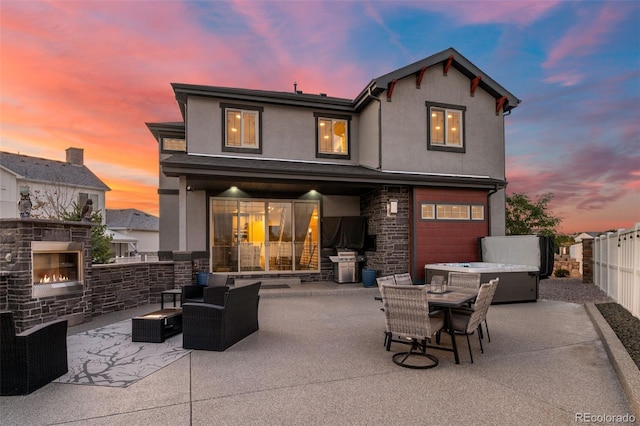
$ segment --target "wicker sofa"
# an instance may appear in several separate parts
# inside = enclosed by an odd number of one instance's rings
[[[21,333],[16,334],[12,313],[4,310],[0,315],[0,395],[24,395],[29,394],[68,372],[67,353],[67,320],[57,320],[38,325]]]
[[[183,347],[187,349],[193,349],[217,351],[223,351],[259,329],[258,320],[259,290],[262,282],[256,282],[251,284],[229,289],[226,295],[226,301],[224,305],[220,305],[205,303],[184,303],[182,307]]]

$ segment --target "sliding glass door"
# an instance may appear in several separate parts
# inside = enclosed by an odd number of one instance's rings
[[[210,198],[210,215],[211,271],[216,272],[236,272],[240,273],[314,271],[319,270],[319,222],[318,218],[319,206],[318,201],[272,200],[235,200],[216,198]]]

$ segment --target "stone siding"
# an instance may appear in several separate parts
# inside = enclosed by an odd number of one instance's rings
[[[409,272],[410,261],[409,256],[410,212],[410,193],[408,187],[385,186],[381,189],[361,197],[361,214],[367,218],[368,234],[376,237],[376,251],[366,251],[366,268],[375,270],[378,277],[392,274]],[[387,202],[392,199],[398,201],[398,214],[387,215]]]
[[[594,275],[594,251],[593,253],[594,239],[583,239],[582,242],[582,253],[583,283],[593,283]]]
[[[0,219],[0,269],[4,278],[0,282],[0,310],[12,310],[16,329],[20,332],[39,324],[60,318],[68,318],[70,323],[81,323],[91,318],[91,302],[92,286],[91,261],[92,257],[91,244],[91,224],[79,222],[57,221],[28,218],[18,218],[14,219]],[[82,253],[84,276],[82,290],[74,293],[47,297],[33,298],[32,260],[31,245],[33,241],[73,242],[82,244]]]

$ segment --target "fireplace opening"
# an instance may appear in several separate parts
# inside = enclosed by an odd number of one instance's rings
[[[82,244],[73,242],[49,242],[33,241],[32,246],[32,267],[33,297],[41,297],[72,293],[82,290],[83,280],[82,257]]]

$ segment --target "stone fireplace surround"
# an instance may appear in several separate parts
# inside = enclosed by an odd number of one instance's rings
[[[65,317],[70,325],[82,323],[91,319],[91,223],[46,220],[29,218],[0,219],[0,268],[3,281],[6,281],[6,286],[0,286],[0,309],[7,309],[14,312],[14,321],[18,330],[24,330],[41,323]],[[81,250],[81,265],[79,265],[81,281],[70,291],[60,294],[42,297],[34,297],[32,254],[32,242],[72,243]]]

